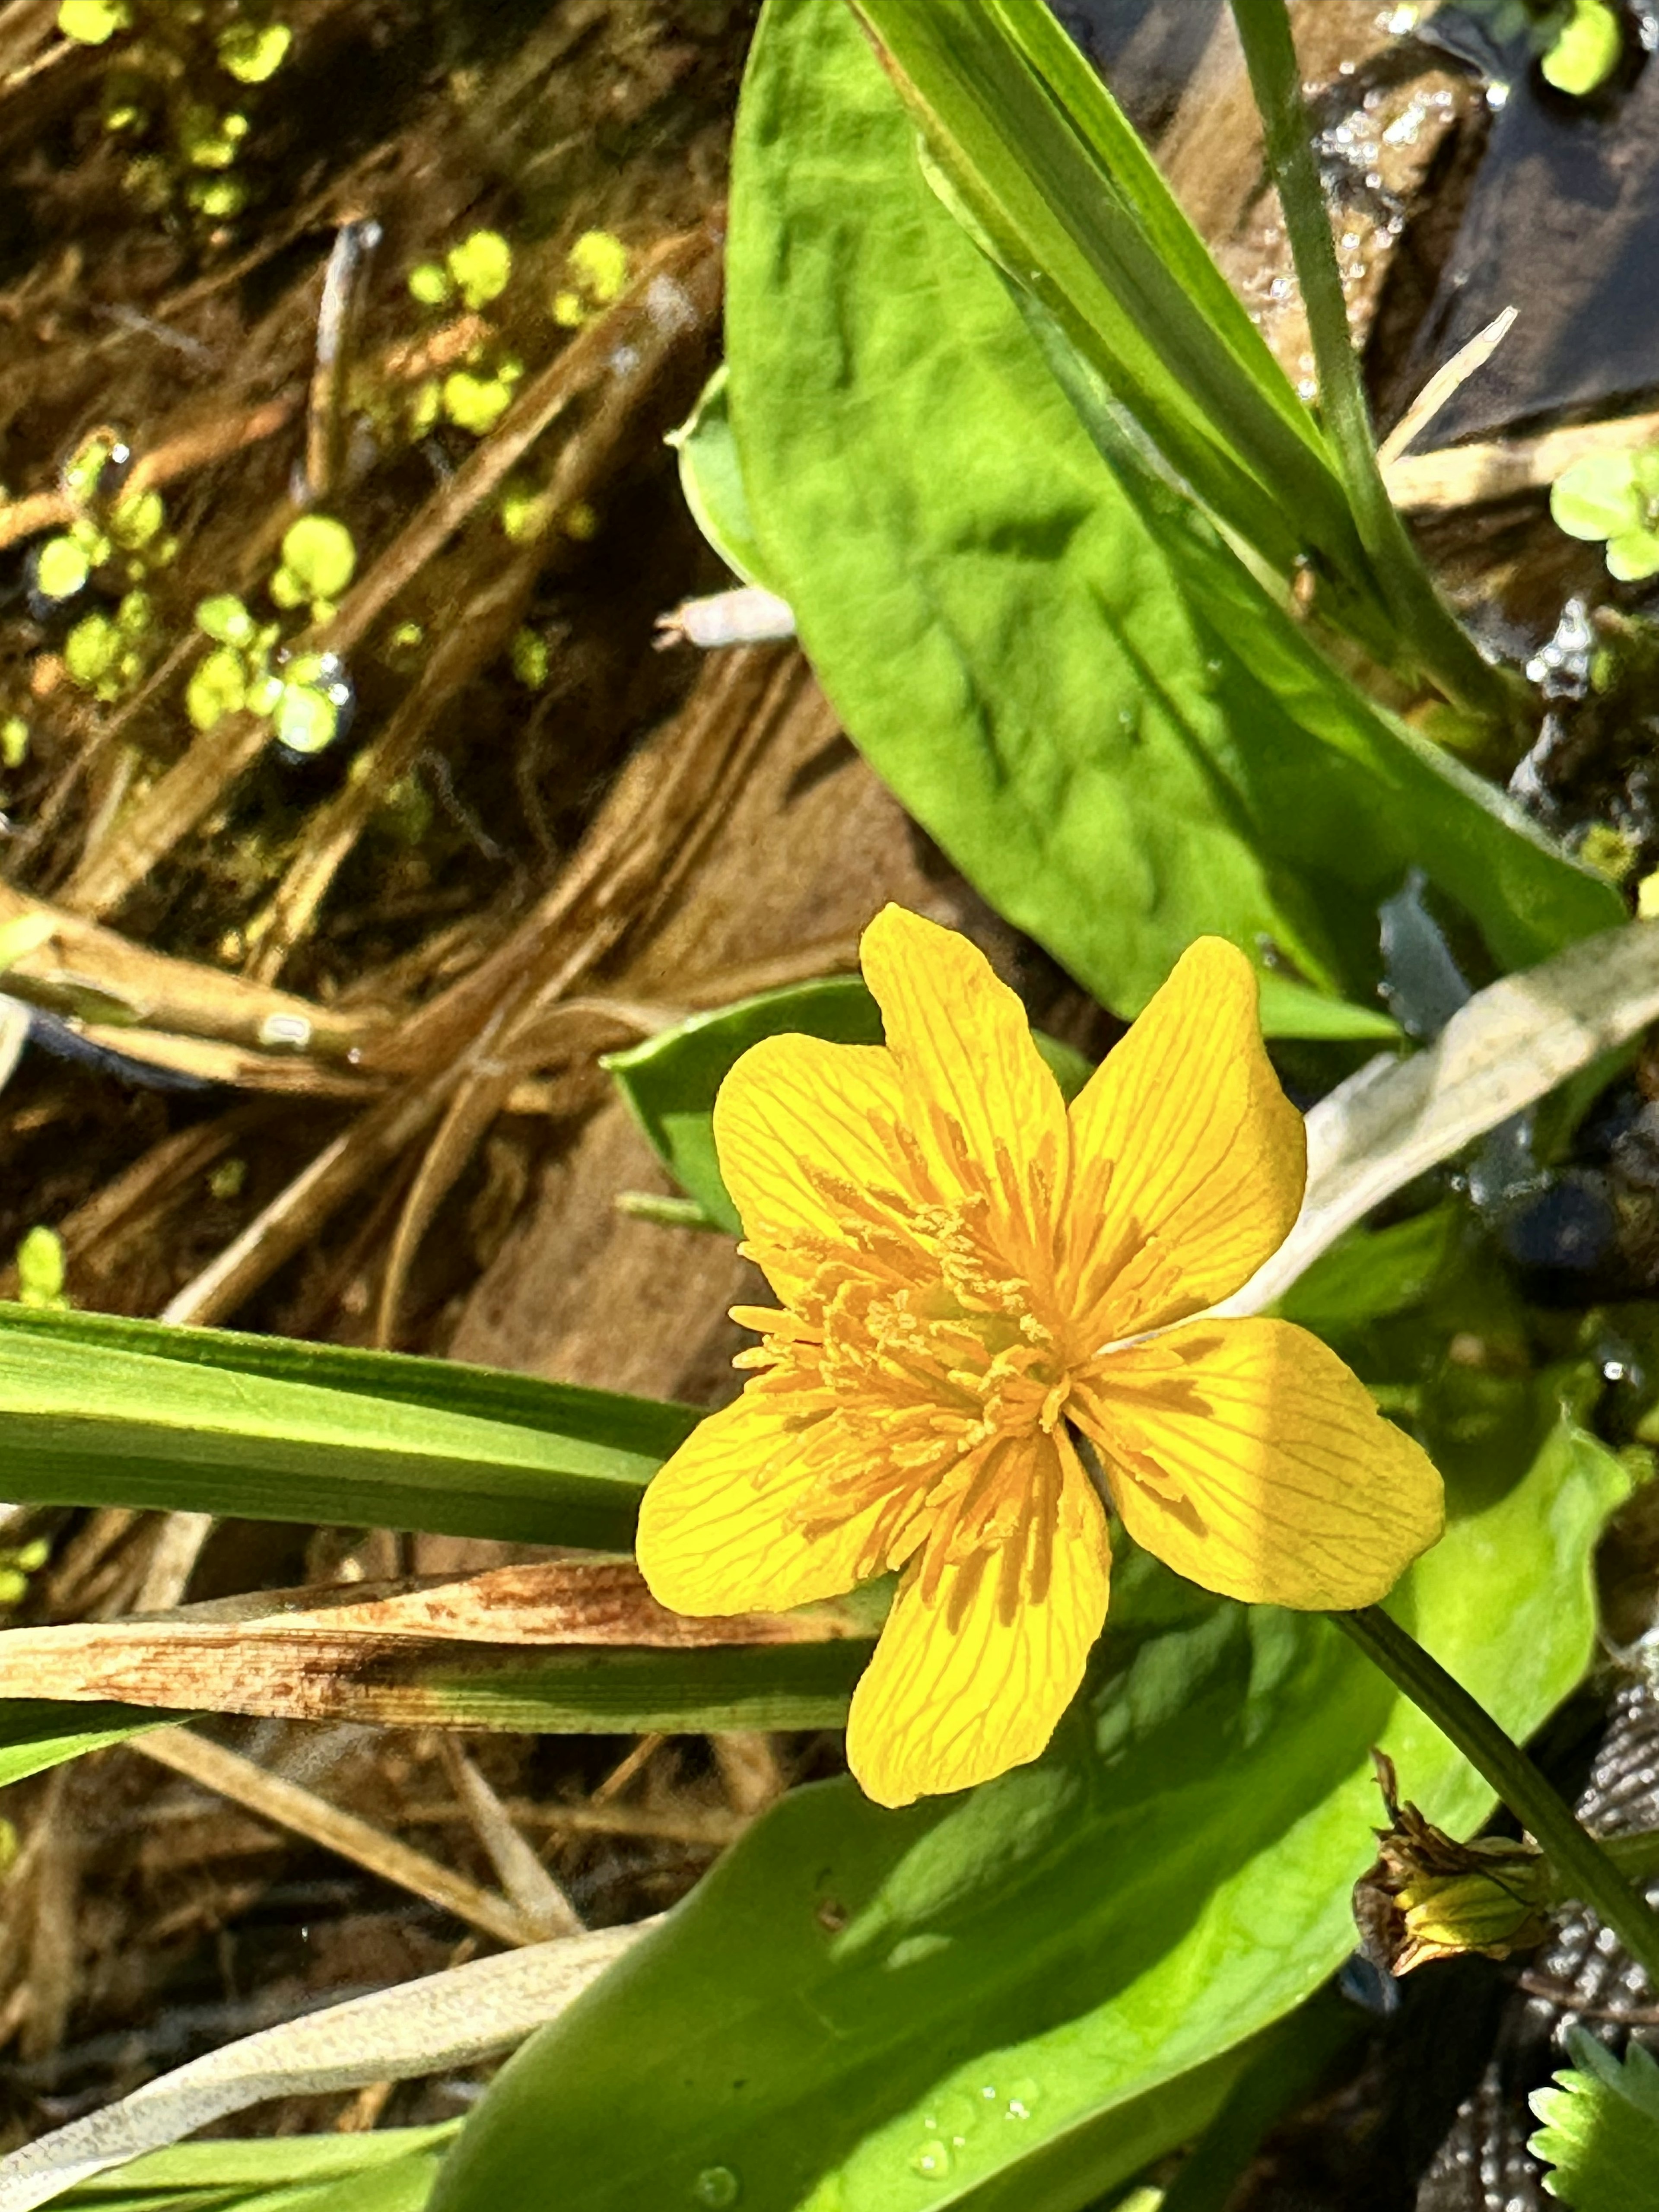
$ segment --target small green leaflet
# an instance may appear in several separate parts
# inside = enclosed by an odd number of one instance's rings
[[[1555,2076],[1556,2086],[1536,2091],[1531,2106],[1544,2125],[1530,2140],[1529,2148],[1554,2169],[1544,2177],[1547,2191],[1577,2212],[1651,2212],[1659,2197],[1659,2063],[1641,2045],[1632,2043],[1622,2062],[1583,2027],[1573,2027],[1566,2037],[1574,2067]]]

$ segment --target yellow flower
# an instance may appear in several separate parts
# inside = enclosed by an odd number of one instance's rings
[[[736,1310],[764,1340],[738,1362],[757,1370],[738,1401],[706,1419],[649,1485],[640,1520],[639,1562],[659,1601],[690,1615],[791,1608],[898,1570],[897,1595],[848,1717],[848,1757],[866,1793],[888,1806],[969,1785],[1037,1756],[1076,1689],[1108,1608],[1108,1519],[1076,1437],[1097,1453],[1111,1506],[1130,1537],[1182,1575],[1226,1596],[1294,1607],[1341,1610],[1375,1602],[1442,1530],[1443,1489],[1432,1465],[1322,1343],[1289,1322],[1191,1318],[1237,1290],[1280,1244],[1298,1212],[1305,1177],[1304,1133],[1262,1049],[1251,965],[1226,941],[1199,939],[1068,1110],[1014,997],[965,939],[890,905],[864,933],[861,963],[884,1015],[885,1047],[845,1047],[794,1034],[767,1039],[742,1055],[720,1090],[714,1125],[723,1174],[782,1310]]]

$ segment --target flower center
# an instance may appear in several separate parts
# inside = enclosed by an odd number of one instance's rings
[[[764,1343],[739,1363],[769,1370],[757,1387],[784,1398],[799,1415],[802,1450],[820,1462],[823,1474],[797,1523],[809,1536],[857,1519],[866,1523],[859,1571],[867,1577],[899,1565],[925,1543],[940,1565],[1008,1538],[1031,1512],[1030,1440],[1060,1422],[1072,1385],[1071,1364],[1052,1301],[998,1249],[986,1195],[922,1203],[835,1186],[838,1237],[800,1240],[788,1254],[793,1272],[810,1274],[787,1312],[737,1309],[737,1317],[764,1332]]]

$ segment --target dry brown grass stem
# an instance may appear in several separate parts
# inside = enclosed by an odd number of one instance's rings
[[[453,1915],[504,1944],[516,1947],[544,1941],[547,1931],[513,1904],[302,1787],[185,1729],[159,1730],[134,1740],[128,1748],[240,1806],[276,1826],[295,1832]]]

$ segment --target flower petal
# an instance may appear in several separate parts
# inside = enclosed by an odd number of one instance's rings
[[[672,1610],[695,1616],[785,1609],[850,1590],[860,1578],[860,1558],[880,1504],[829,1528],[803,1534],[797,1517],[811,1512],[825,1471],[836,1462],[838,1425],[833,1414],[805,1425],[781,1394],[770,1394],[762,1383],[750,1385],[736,1402],[707,1417],[651,1480],[642,1501],[636,1540],[637,1561],[654,1598]]]
[[[1017,995],[997,978],[983,955],[964,937],[890,903],[867,926],[860,945],[863,973],[882,1010],[887,1043],[903,1080],[913,1130],[944,1198],[982,1192],[1003,1194],[1002,1212],[1028,1213],[1030,1169],[1036,1167],[1052,1197],[1062,1196],[1069,1150],[1065,1105],[1058,1085],[1032,1042],[1028,1018]]]
[[[764,1039],[740,1055],[720,1085],[714,1109],[714,1132],[721,1171],[757,1257],[782,1297],[811,1269],[787,1265],[788,1246],[802,1236],[839,1237],[844,1213],[833,1195],[836,1182],[865,1191],[907,1188],[913,1173],[893,1142],[892,1129],[906,1113],[902,1086],[891,1054],[884,1048],[839,1044],[792,1033]]]
[[[1282,1243],[1298,1213],[1306,1178],[1303,1118],[1285,1097],[1261,1041],[1255,973],[1243,954],[1224,939],[1203,937],[1190,946],[1146,1008],[1070,1107],[1073,1171],[1069,1214],[1077,1240],[1067,1255],[1066,1302],[1091,1348],[1189,1316],[1237,1289]]]
[[[1063,1431],[1018,1447],[1031,1451],[1034,1510],[1011,1546],[977,1551],[930,1574],[926,1553],[908,1567],[874,1656],[854,1693],[847,1735],[849,1765],[867,1795],[885,1806],[906,1805],[920,1796],[963,1789],[1039,1756],[1081,1680],[1086,1657],[1106,1616],[1110,1556],[1104,1513]]]
[[[1418,1443],[1382,1416],[1359,1380],[1317,1338],[1286,1322],[1251,1319],[1192,1323],[1108,1356],[1075,1385],[1067,1410],[1105,1455],[1113,1502],[1133,1540],[1189,1580],[1227,1596],[1305,1609],[1350,1609],[1380,1601],[1415,1557],[1439,1539],[1444,1520],[1441,1478]]]

